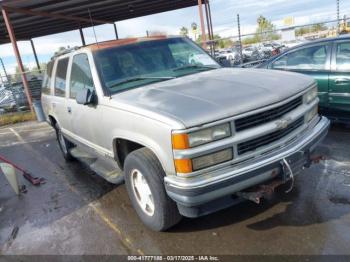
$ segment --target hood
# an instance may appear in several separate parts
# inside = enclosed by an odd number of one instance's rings
[[[145,114],[149,112],[171,118],[180,122],[187,128],[234,116],[282,101],[304,90],[314,82],[312,78],[304,75],[293,73],[273,70],[220,68],[215,70],[208,71],[141,87],[113,95],[112,99],[116,102],[127,105],[137,113],[141,111]]]

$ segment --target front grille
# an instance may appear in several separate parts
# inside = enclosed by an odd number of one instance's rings
[[[263,112],[252,115],[239,119],[238,118],[235,122],[236,131],[242,131],[246,129],[250,128],[275,120],[279,118],[285,114],[293,110],[302,104],[302,96],[299,97],[283,105]]]
[[[241,155],[248,152],[253,151],[261,147],[277,141],[285,136],[286,136],[291,133],[296,129],[303,125],[304,121],[304,120],[303,116],[301,118],[297,120],[284,129],[280,130],[274,132],[254,139],[238,144],[238,154]]]

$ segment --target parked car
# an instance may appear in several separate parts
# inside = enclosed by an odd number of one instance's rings
[[[348,123],[350,120],[350,36],[343,36],[341,37],[324,39],[306,43],[287,50],[287,51],[257,66],[261,68],[275,69],[302,73],[311,76],[318,82],[318,93],[320,100],[320,111],[335,120]]]
[[[266,70],[222,68],[203,50],[188,38],[178,37],[152,37],[110,41],[83,47],[56,57],[48,63],[46,76],[43,83],[42,103],[48,121],[55,128],[59,145],[65,159],[70,160],[77,158],[85,162],[98,174],[112,183],[119,183],[125,180],[126,188],[132,204],[141,220],[153,230],[165,230],[179,222],[182,216],[198,217],[232,205],[244,199],[257,199],[284,183],[292,183],[295,176],[312,163],[314,149],[328,132],[329,120],[317,114],[318,101],[315,80],[304,75]],[[187,59],[178,59],[179,53],[188,55]],[[267,192],[254,188],[262,184]],[[188,62],[192,56],[196,57],[195,63]]]
[[[0,108],[2,108],[4,110],[14,110],[16,106],[15,99],[12,90],[5,86],[2,86],[0,89]]]
[[[252,46],[250,47],[245,47],[242,51],[244,58],[244,63],[249,62],[251,62],[259,60],[264,59],[264,55],[263,53],[259,51],[257,47]]]
[[[239,49],[234,47],[234,48],[227,49],[223,50],[220,51],[217,57],[217,62],[218,60],[220,64],[226,64],[229,66],[231,66],[239,64],[240,60],[240,54]]]

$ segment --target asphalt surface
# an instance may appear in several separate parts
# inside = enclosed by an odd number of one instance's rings
[[[259,205],[249,202],[245,202],[225,210],[196,219],[183,219],[181,223],[168,232],[160,233],[150,231],[140,222],[128,198],[124,185],[116,186],[108,183],[78,162],[66,163],[60,153],[53,130],[47,125],[32,122],[13,126],[0,128],[0,155],[10,159],[36,176],[46,178],[47,183],[36,188],[21,178],[21,183],[27,186],[28,192],[17,198],[0,173],[0,254],[178,254],[306,254],[350,254],[350,127],[334,126],[328,136],[319,149],[327,158],[325,162],[311,167],[298,176],[294,190],[287,195],[281,190]],[[18,233],[11,237],[12,231],[18,226]]]

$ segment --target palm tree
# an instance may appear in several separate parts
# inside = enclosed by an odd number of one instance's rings
[[[188,32],[189,33],[187,28],[183,26],[183,27],[180,28],[180,35],[184,36],[188,36]]]

